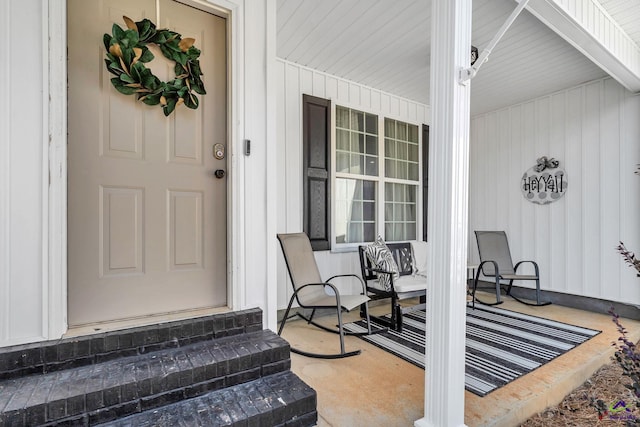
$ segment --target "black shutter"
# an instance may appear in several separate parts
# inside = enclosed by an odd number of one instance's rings
[[[330,237],[330,208],[331,204],[330,191],[330,167],[331,101],[307,95],[303,95],[303,189],[304,197],[303,204],[304,214],[303,225],[304,231],[309,237],[313,250],[329,250],[331,246]]]
[[[424,124],[422,126],[422,172],[423,178],[422,182],[423,200],[423,240],[427,242],[427,225],[428,191],[428,181],[429,159],[429,126]]]

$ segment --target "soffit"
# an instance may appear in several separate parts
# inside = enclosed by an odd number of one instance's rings
[[[429,105],[430,10],[432,2],[423,0],[277,0],[277,56],[289,61]],[[532,15],[525,9],[493,52],[471,84],[471,113],[476,114],[494,110],[605,76],[603,71]],[[474,0],[472,44],[483,50],[517,4],[513,0]]]

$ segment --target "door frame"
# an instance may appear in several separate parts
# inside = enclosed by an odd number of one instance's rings
[[[61,337],[68,329],[67,306],[68,285],[67,272],[67,55],[67,28],[66,24],[67,0],[50,0],[43,4],[43,61],[48,67],[43,69],[44,102],[43,121],[48,124],[48,146],[43,157],[43,176],[48,177],[48,191],[43,196],[43,228],[48,238],[48,243],[43,245],[43,291],[42,312],[43,332],[51,339]],[[185,0],[174,0],[223,17],[227,18],[227,131],[228,135],[226,168],[229,172],[227,184],[227,306],[231,309],[239,309],[245,297],[243,287],[238,285],[244,281],[244,263],[239,255],[244,252],[244,223],[234,218],[244,218],[244,203],[242,197],[236,197],[243,186],[244,166],[238,160],[243,144],[241,137],[244,126],[244,98],[241,84],[244,80],[244,55],[241,35],[244,31],[244,6],[241,0]]]

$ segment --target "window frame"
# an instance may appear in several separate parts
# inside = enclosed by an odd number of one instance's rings
[[[331,104],[331,144],[330,148],[331,162],[330,176],[331,182],[331,194],[334,199],[337,194],[337,179],[341,178],[371,181],[375,182],[376,196],[375,236],[380,235],[386,242],[385,229],[385,183],[409,184],[415,187],[416,195],[416,231],[415,240],[422,239],[424,226],[423,221],[423,173],[424,167],[422,122],[409,119],[380,111],[376,112],[347,102],[338,102],[333,100]],[[337,110],[341,107],[377,116],[378,142],[378,175],[374,176],[362,174],[342,173],[337,172]],[[418,145],[418,181],[413,181],[408,179],[388,178],[385,175],[385,118],[409,124],[417,127]],[[332,199],[331,208],[331,252],[355,252],[359,246],[371,242],[338,243],[336,234],[337,204]]]

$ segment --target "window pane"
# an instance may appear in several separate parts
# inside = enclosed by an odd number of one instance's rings
[[[415,162],[418,162],[419,158],[418,159],[419,155],[418,145],[416,144],[408,144],[408,160]]]
[[[391,138],[395,138],[395,120],[385,119],[385,136]]]
[[[365,174],[371,176],[377,176],[378,174],[378,166],[377,157],[375,157],[367,156],[365,162],[366,160],[365,169]]]
[[[393,193],[393,184],[388,183],[386,184],[385,185],[385,200],[389,201],[393,201],[394,200]]]
[[[394,201],[399,202],[405,202],[407,198],[406,195],[405,188],[406,190],[406,185],[398,184],[393,184],[394,192]]]
[[[362,155],[352,154],[351,157],[351,165],[350,172],[354,174],[363,174],[364,170],[364,156]]]
[[[349,233],[347,237],[347,241],[350,243],[357,242],[363,242],[362,224],[360,223],[350,223],[349,228]]]
[[[416,240],[417,216],[416,196],[419,186],[393,183],[385,183],[385,236],[389,240]]]
[[[336,142],[336,153],[350,153],[350,156],[341,157],[336,159],[336,173],[346,173],[362,175],[367,174],[373,176],[378,176],[377,146],[378,142],[376,123],[378,119],[376,115],[370,115],[363,112],[342,107],[336,106],[337,121]],[[365,133],[364,129],[365,125],[365,119],[369,125],[374,127],[371,130],[371,135]],[[373,157],[370,159],[365,159],[364,154]],[[369,164],[365,164],[366,161],[373,161]],[[344,129],[340,129],[340,125],[344,126]]]
[[[351,220],[354,221],[360,221],[360,223],[363,219],[362,211],[363,206],[361,201],[355,201],[352,203]]]
[[[369,133],[378,135],[377,125],[378,127],[378,121],[377,116],[369,114],[367,114],[366,117],[366,132]]]
[[[418,164],[414,163],[409,163],[408,166],[408,179],[417,181],[419,178],[419,168]]]
[[[350,150],[350,135],[348,131],[338,129],[336,132],[336,146],[337,150],[348,151]]]
[[[335,217],[336,243],[360,243],[373,240],[370,236],[375,227],[375,182],[352,179],[336,178],[336,210]],[[373,194],[373,199],[367,199],[362,196]],[[374,187],[373,192],[371,189],[372,185]]]
[[[412,125],[408,125],[408,140],[412,142],[417,144],[418,142],[418,126]]]
[[[406,201],[415,204],[417,200],[417,187],[412,185],[405,185],[404,188],[405,186]]]
[[[350,128],[350,118],[349,120],[350,114],[349,109],[338,106],[336,108],[336,126],[341,128],[348,129]]]
[[[393,214],[394,221],[403,221],[404,219],[404,205],[402,204],[394,204],[393,206],[394,216]]]
[[[351,151],[357,153],[363,153],[365,152],[364,141],[364,134],[357,134],[357,136],[353,135]]]
[[[388,158],[396,158],[396,142],[390,139],[385,139],[385,156]]]
[[[336,170],[337,172],[341,172],[348,173],[349,171],[349,153],[337,152],[336,155]]]
[[[363,189],[363,199],[366,201],[375,201],[376,197],[376,193],[375,184],[373,181],[363,181],[362,185]]]
[[[363,241],[366,242],[371,242],[375,240],[375,224],[373,223],[364,223],[363,226]]]
[[[394,218],[393,213],[394,215],[393,204],[391,203],[385,203],[385,220],[388,222],[393,222],[394,220]]]
[[[395,164],[391,166],[391,162],[386,162],[385,167],[389,166],[385,171],[385,176],[390,178],[407,179],[418,181],[419,175],[410,164],[415,164],[417,169],[420,163],[417,137],[418,127],[402,122],[385,119],[385,160],[394,160]]]
[[[394,232],[393,232],[395,240],[406,240],[405,238],[404,227],[402,223],[399,224],[397,223],[393,225],[393,228]]]
[[[393,160],[387,160],[389,159],[385,160],[385,176],[391,178],[395,178],[397,177],[396,168],[396,162]]]
[[[397,145],[397,159],[402,160],[406,160],[407,158],[407,144],[402,142],[398,142]]]
[[[404,218],[408,221],[412,221],[415,222],[416,218],[416,205],[414,204],[409,204],[405,205],[405,214]]]
[[[375,219],[375,202],[363,202],[363,219],[367,221],[374,221]]]
[[[394,234],[393,224],[387,224],[389,223],[385,224],[385,240],[388,241],[393,241],[400,240],[396,238]]]
[[[396,177],[402,179],[407,179],[407,163],[399,161],[398,160],[396,167]]]
[[[407,124],[405,123],[400,122],[396,122],[396,138],[399,140],[407,141],[408,140],[407,129]]]
[[[336,172],[349,172],[349,153],[342,153],[338,152],[337,154],[336,152]]]
[[[416,224],[414,223],[406,223],[405,226],[405,235],[406,239],[411,240],[415,240],[417,237],[417,233]]]
[[[366,153],[369,154],[373,155],[377,155],[378,147],[378,138],[374,136],[368,135],[366,137]]]
[[[356,200],[362,200],[363,192],[362,182],[360,181],[356,181],[355,187],[353,190],[353,199]]]
[[[351,129],[357,131],[364,131],[364,113],[359,111],[353,110],[351,110]]]

